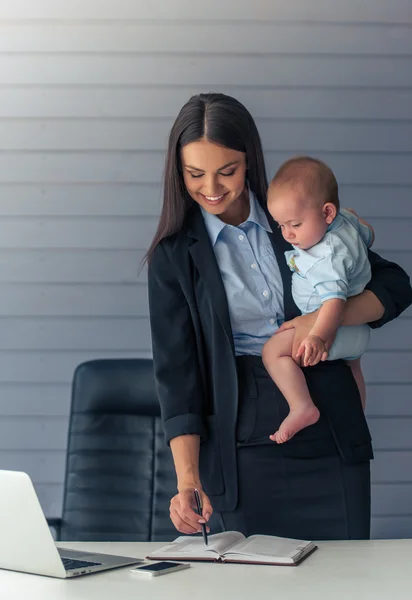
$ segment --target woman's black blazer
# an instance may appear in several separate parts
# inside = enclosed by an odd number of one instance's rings
[[[226,295],[213,249],[198,205],[192,205],[182,230],[162,240],[156,248],[149,265],[149,302],[155,376],[166,440],[185,434],[199,434],[201,439],[199,465],[202,484],[216,511],[233,510],[237,501],[236,456],[235,434],[237,414],[238,384],[234,348]],[[352,463],[372,458],[371,439],[361,405],[356,385],[349,369],[343,361],[330,361],[304,370],[314,401],[327,417],[337,446],[344,460]],[[369,325],[379,327],[398,316],[412,301],[412,293],[407,275],[400,267],[369,251],[369,257],[372,268],[372,279],[367,286],[380,300],[386,309],[382,319]],[[291,274],[284,257],[284,252],[290,248],[268,213],[268,218],[274,233],[269,234],[280,269],[284,288],[284,307],[285,321],[300,314],[291,295]],[[306,444],[303,453],[309,457],[320,450],[316,445]]]

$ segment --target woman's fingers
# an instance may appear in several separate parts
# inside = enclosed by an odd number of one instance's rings
[[[191,534],[198,533],[202,529],[198,526],[194,527],[182,519],[181,515],[180,515],[176,509],[171,507],[170,510],[170,517],[174,525],[179,532],[187,534]]]
[[[295,328],[295,319],[292,319],[292,320],[284,322],[279,328],[276,333],[291,329]]]
[[[203,491],[204,490],[199,490],[199,493],[201,498],[202,510],[202,514],[207,523],[213,513],[213,508],[208,497]]]
[[[201,532],[201,524],[207,522],[213,512],[213,509],[207,496],[202,490],[199,490],[202,506],[202,515],[200,515],[194,510],[196,506],[193,488],[182,491],[172,498],[170,504],[170,517],[177,530],[183,533],[190,534]]]
[[[178,494],[172,498],[170,505],[170,516],[173,523],[178,530],[184,533],[188,533],[189,534],[198,532],[201,528],[198,522],[200,517],[194,512],[190,506],[187,506],[184,499],[180,498],[180,494]]]

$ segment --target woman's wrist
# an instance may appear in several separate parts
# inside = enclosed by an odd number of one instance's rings
[[[170,443],[174,461],[177,480],[177,487],[179,492],[188,488],[196,488],[201,489],[199,470],[199,456],[200,438],[198,435],[190,434],[176,437],[171,440]]]
[[[179,493],[180,493],[188,489],[191,490],[196,489],[201,490],[203,489],[200,480],[191,479],[193,480],[188,480],[178,481],[177,489]]]

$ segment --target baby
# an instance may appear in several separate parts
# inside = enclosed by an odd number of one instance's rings
[[[298,157],[285,162],[271,182],[268,192],[268,210],[281,229],[284,238],[293,246],[293,250],[285,252],[287,262],[292,272],[292,292],[295,303],[304,315],[319,310],[315,324],[298,349],[298,355],[302,354],[302,366],[312,366],[323,360],[345,359],[350,367],[358,386],[363,406],[365,402],[365,385],[360,365],[360,357],[366,350],[369,339],[369,329],[368,325],[340,327],[347,298],[361,293],[372,276],[367,250],[374,242],[374,233],[371,226],[351,212],[340,208],[337,182],[331,170],[321,161],[307,157]],[[300,430],[316,422],[319,418],[319,412],[311,399],[304,375],[292,355],[294,329],[276,333],[264,346],[262,356],[265,367],[289,404],[290,412],[279,428],[270,438],[278,443],[284,443]],[[327,348],[334,339],[328,353]]]

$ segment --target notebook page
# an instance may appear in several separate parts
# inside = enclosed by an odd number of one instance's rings
[[[305,541],[285,538],[280,538],[273,536],[256,535],[252,536],[237,544],[235,548],[230,549],[225,555],[230,556],[240,555],[247,556],[264,557],[273,559],[292,558],[306,547],[310,543]]]
[[[172,542],[153,552],[150,556],[171,556],[179,554],[190,555],[198,557],[205,555],[210,557],[210,554],[222,554],[233,544],[245,538],[240,532],[225,532],[208,536],[208,545],[206,546],[202,537],[180,536]]]

